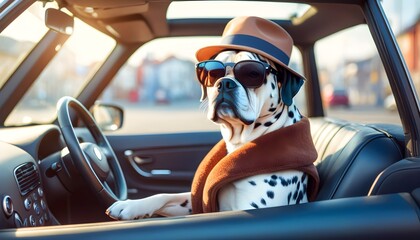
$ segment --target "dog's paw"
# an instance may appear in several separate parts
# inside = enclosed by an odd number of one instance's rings
[[[137,219],[150,217],[153,213],[153,212],[147,211],[151,209],[145,209],[147,208],[147,204],[142,204],[141,201],[143,200],[126,200],[124,201],[117,201],[106,210],[106,214],[110,217],[116,220],[135,220]]]

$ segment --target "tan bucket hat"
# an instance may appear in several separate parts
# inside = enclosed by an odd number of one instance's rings
[[[231,20],[225,27],[222,37],[221,44],[201,48],[196,53],[196,57],[198,61],[208,60],[220,52],[226,50],[243,50],[253,52],[265,57],[280,65],[298,77],[304,79],[304,77],[290,68],[288,66],[290,59],[293,44],[293,40],[289,34],[281,27],[275,23],[269,20],[252,16],[246,16],[242,17],[237,17]]]

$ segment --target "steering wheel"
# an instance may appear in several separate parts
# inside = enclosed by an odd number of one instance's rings
[[[108,206],[118,200],[123,200],[127,199],[127,185],[121,168],[114,152],[112,148],[93,118],[87,109],[77,100],[71,97],[63,97],[57,102],[58,120],[59,126],[71,157],[73,163],[76,169],[81,175],[83,179],[98,196],[100,201]],[[76,134],[71,118],[70,109],[72,109],[85,125],[95,140],[95,143],[80,143]],[[114,191],[110,188],[106,180],[111,177],[114,177],[115,187]]]

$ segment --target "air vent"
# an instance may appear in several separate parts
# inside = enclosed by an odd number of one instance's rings
[[[25,195],[40,185],[39,175],[38,174],[37,169],[34,163],[27,163],[22,165],[15,169],[15,177],[17,181],[20,191],[22,195]]]

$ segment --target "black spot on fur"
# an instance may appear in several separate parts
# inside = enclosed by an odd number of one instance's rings
[[[271,83],[271,86],[274,91],[275,88],[275,84],[273,83]]]
[[[282,114],[284,110],[285,106],[286,105],[283,105],[281,110],[279,114]]]
[[[293,200],[296,200],[298,195],[298,191],[295,191],[293,195]]]
[[[272,94],[270,94],[270,98],[273,98]]]
[[[261,202],[260,200],[261,204],[266,205],[266,202],[264,198],[261,198]]]
[[[288,197],[288,204],[290,204],[290,202],[292,194],[293,193],[289,192]]]
[[[263,182],[268,183],[268,180],[266,179],[263,180],[265,181]]]
[[[259,122],[255,123],[254,128],[254,129],[258,128],[261,124],[262,123],[257,123]]]
[[[274,192],[272,191],[267,191],[267,196],[271,199],[275,198],[274,197]]]
[[[249,182],[252,186],[256,186],[256,185],[255,181],[249,181]]]
[[[296,204],[298,204],[302,201],[303,197],[303,192],[301,191],[299,191],[296,201]]]
[[[271,178],[275,180],[278,178],[276,175],[272,175]]]
[[[300,182],[298,182],[297,185],[296,189],[299,190],[300,188]]]
[[[295,119],[293,119],[293,123],[296,123],[298,121]]]
[[[268,184],[273,187],[277,185],[277,181],[276,181],[272,179],[272,180],[269,181]]]
[[[302,184],[305,180],[307,176],[306,174],[302,174],[301,180]]]
[[[294,117],[294,115],[293,111],[289,111],[288,114],[289,117],[292,118]]]
[[[251,205],[253,207],[256,209],[260,208],[259,207],[256,203],[252,202]]]
[[[189,213],[192,213],[192,209],[188,209]]]
[[[282,112],[278,113],[275,117],[277,119],[279,119],[280,115],[281,117]]]
[[[271,103],[270,107],[274,107],[272,106],[275,104]]]
[[[290,180],[288,181],[282,177],[279,177],[279,178],[281,185],[285,187],[289,185],[290,184]]]
[[[298,177],[296,176],[295,175],[292,179],[292,183],[294,184],[298,182]]]
[[[264,126],[268,127],[272,125],[274,123],[270,122],[266,122],[265,124],[264,122]]]
[[[271,108],[267,111],[273,112],[277,109],[275,108]]]
[[[186,207],[188,203],[188,200],[185,200],[184,202],[179,205],[182,207]]]
[[[300,113],[299,109],[296,110],[300,119],[301,118],[304,116]]]

